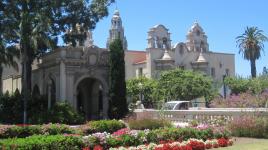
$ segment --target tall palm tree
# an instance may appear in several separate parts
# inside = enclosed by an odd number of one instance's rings
[[[244,58],[245,59],[250,61],[251,69],[251,74],[252,78],[255,78],[256,76],[256,60],[258,60],[261,56],[261,51],[265,50],[264,49],[264,42],[267,41],[267,37],[264,35],[262,30],[260,30],[256,27],[247,27],[244,33],[236,38],[237,42],[236,40],[237,45],[239,48],[239,53],[243,53],[242,54]]]

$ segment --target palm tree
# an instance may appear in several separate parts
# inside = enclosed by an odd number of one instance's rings
[[[263,34],[263,31],[258,29],[257,27],[247,27],[244,33],[236,38],[237,42],[236,40],[237,45],[239,48],[239,53],[243,53],[242,54],[244,58],[245,59],[250,61],[251,69],[251,74],[252,78],[255,78],[256,76],[256,60],[260,58],[261,56],[261,51],[265,50],[264,49],[264,42],[267,41],[267,37]]]

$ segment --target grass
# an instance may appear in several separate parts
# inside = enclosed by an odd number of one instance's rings
[[[235,141],[233,146],[228,147],[224,148],[219,148],[216,150],[268,150],[268,139],[261,139],[245,138],[236,138],[236,141]]]

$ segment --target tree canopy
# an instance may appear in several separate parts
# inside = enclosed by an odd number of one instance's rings
[[[166,101],[171,100],[190,100],[204,96],[207,100],[211,98],[209,97],[214,93],[212,85],[212,78],[208,77],[203,74],[195,72],[188,70],[175,69],[175,70],[168,71],[161,74],[159,81],[158,88],[161,88],[162,93],[166,99]]]
[[[137,78],[129,79],[127,82],[127,95],[131,97],[133,103],[134,102],[138,101],[142,97],[145,107],[148,107],[148,105],[153,105],[153,102],[158,101],[156,100],[157,92],[157,80],[149,78],[144,77],[141,77]]]
[[[262,33],[264,32],[256,27],[247,27],[244,33],[236,38],[237,45],[239,48],[239,53],[242,53],[244,59],[249,60],[251,65],[251,75],[254,79],[256,76],[256,60],[258,60],[261,56],[261,51],[265,50],[264,49],[264,42],[267,41],[267,37]]]

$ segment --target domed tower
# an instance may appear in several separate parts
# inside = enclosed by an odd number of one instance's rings
[[[192,26],[188,33],[187,34],[187,39],[186,44],[187,48],[191,51],[195,51],[200,52],[202,47],[203,51],[204,52],[210,51],[209,50],[209,46],[207,42],[207,35],[206,37],[205,33],[200,25],[196,22],[192,25]]]
[[[109,46],[112,41],[118,38],[121,39],[123,46],[124,50],[127,50],[127,41],[125,36],[124,35],[124,29],[122,25],[122,22],[119,11],[117,10],[115,10],[114,14],[111,21],[111,27],[109,31],[109,35],[106,46],[108,50],[109,48]]]

